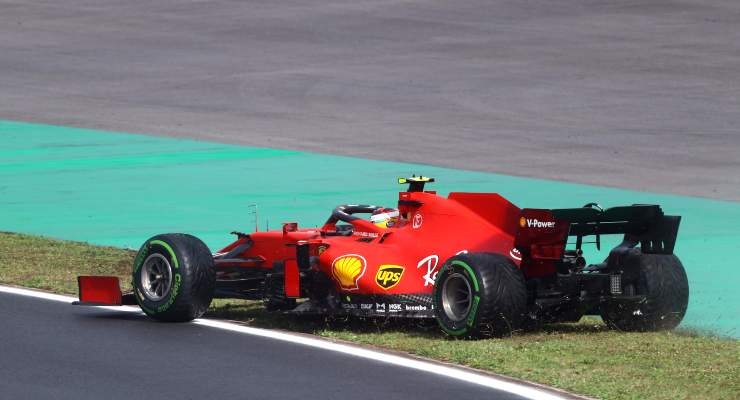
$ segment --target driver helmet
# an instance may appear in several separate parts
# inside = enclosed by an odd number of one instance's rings
[[[370,219],[372,223],[379,227],[384,228],[388,228],[393,226],[398,223],[400,214],[398,209],[390,208],[382,208],[377,210],[371,215]]]

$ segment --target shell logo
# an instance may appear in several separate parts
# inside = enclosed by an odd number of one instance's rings
[[[355,254],[347,254],[336,258],[332,263],[332,274],[335,279],[343,290],[358,290],[358,280],[364,275],[366,268],[366,260],[362,256]]]
[[[519,221],[519,223],[520,227],[524,228],[526,226],[527,222],[525,217],[521,217]]]

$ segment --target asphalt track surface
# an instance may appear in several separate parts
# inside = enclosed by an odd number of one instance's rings
[[[443,1],[124,1],[17,1],[0,1],[0,118],[144,133],[201,138],[226,142],[404,161],[660,192],[701,196],[740,201],[740,2],[733,0],[699,0]]]
[[[0,333],[0,393],[3,398],[90,399],[174,398],[189,399],[231,399],[238,398],[261,399],[422,399],[429,400],[458,398],[504,400],[525,399],[513,394],[420,371],[315,348],[191,324],[154,323],[139,312],[121,312],[74,306],[59,302],[0,292],[0,315],[4,323]],[[540,398],[559,399],[554,393],[540,392]]]

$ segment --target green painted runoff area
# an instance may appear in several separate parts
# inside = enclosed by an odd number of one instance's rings
[[[740,269],[738,265],[740,236],[740,203],[625,190],[395,162],[379,161],[304,152],[239,146],[208,142],[5,121],[0,121],[0,230],[19,232],[120,247],[137,248],[147,237],[164,232],[188,232],[200,237],[214,250],[230,242],[232,230],[252,231],[256,223],[251,204],[258,204],[260,229],[280,227],[281,222],[298,221],[303,226],[320,226],[337,204],[364,203],[393,206],[397,199],[396,178],[414,173],[438,178],[432,188],[444,194],[450,191],[498,192],[519,206],[548,208],[575,207],[594,201],[605,207],[638,203],[661,204],[666,212],[683,216],[676,251],[686,267],[690,283],[690,306],[682,325],[740,338]],[[602,250],[601,254],[586,259],[598,263],[606,253]],[[586,249],[586,256],[597,254]]]

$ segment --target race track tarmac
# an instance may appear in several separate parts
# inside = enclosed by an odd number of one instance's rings
[[[509,393],[405,368],[304,346],[190,324],[170,324],[153,322],[140,313],[108,311],[0,292],[0,315],[2,322],[0,333],[0,397],[24,399],[240,399],[351,399],[355,400],[404,399],[444,400],[457,398],[503,400],[524,399]]]
[[[550,1],[490,0],[434,1],[425,0],[153,1],[51,1],[0,0],[0,119],[197,138],[257,146],[296,149],[627,188],[738,201],[740,193],[740,2],[733,0]]]

